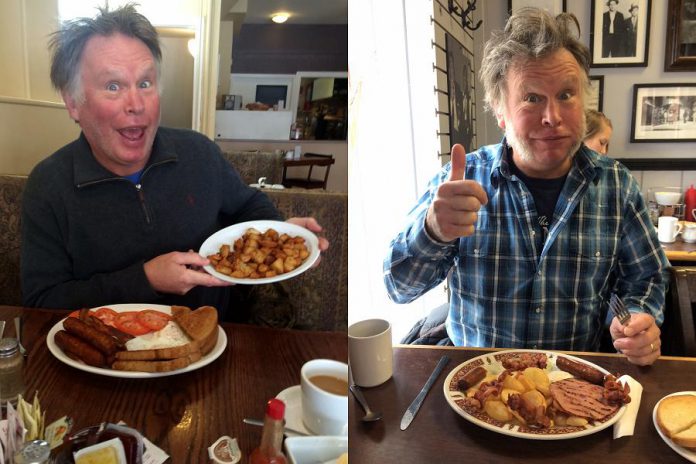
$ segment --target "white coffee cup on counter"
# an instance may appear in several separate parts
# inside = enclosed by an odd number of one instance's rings
[[[369,319],[352,324],[348,329],[349,355],[352,377],[356,385],[363,387],[374,387],[386,382],[393,374],[393,355],[391,323],[382,319]]]
[[[327,435],[332,436],[347,435],[348,413],[348,365],[339,361],[324,359],[315,359],[305,363],[301,370],[302,418],[305,428],[318,435]]]
[[[676,239],[677,235],[682,231],[683,225],[678,222],[678,218],[671,216],[663,216],[658,218],[658,238],[660,242],[667,243],[673,243]]]

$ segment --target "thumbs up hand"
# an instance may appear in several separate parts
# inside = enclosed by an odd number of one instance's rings
[[[478,182],[465,179],[466,163],[466,152],[462,144],[454,144],[451,151],[451,169],[449,179],[439,186],[437,193],[426,215],[425,226],[429,234],[441,242],[450,242],[460,237],[473,235],[479,209],[488,202],[487,194],[483,188]]]

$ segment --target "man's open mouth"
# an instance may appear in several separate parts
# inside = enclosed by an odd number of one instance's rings
[[[131,141],[137,141],[143,138],[145,133],[145,127],[130,127],[128,128],[121,129],[117,131],[125,138]]]

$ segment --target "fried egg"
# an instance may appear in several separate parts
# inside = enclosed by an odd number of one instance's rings
[[[134,338],[126,342],[126,349],[130,351],[154,349],[169,348],[184,345],[192,341],[182,330],[177,323],[173,321],[169,321],[165,327],[158,331],[148,333]]]

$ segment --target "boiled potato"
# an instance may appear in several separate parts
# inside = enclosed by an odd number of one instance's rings
[[[504,422],[511,420],[513,416],[511,412],[503,402],[499,400],[487,400],[484,405],[484,411],[492,418]]]
[[[546,407],[546,401],[543,395],[539,391],[535,390],[530,390],[522,394],[522,398],[525,403],[535,408],[540,406]]]
[[[531,380],[534,384],[536,389],[540,391],[545,397],[550,397],[550,389],[549,391],[550,382],[549,378],[546,372],[540,368],[534,367],[529,367],[523,371],[525,378]]]
[[[586,418],[579,417],[575,416],[571,416],[567,418],[566,424],[569,426],[583,426],[587,425],[588,421]]]
[[[525,375],[521,373],[516,376],[517,379],[524,388],[526,392],[527,391],[535,390],[535,386],[534,382],[525,376]]]
[[[501,400],[506,404],[508,403],[508,397],[512,394],[520,394],[520,392],[515,390],[504,388],[503,389],[500,396]]]
[[[510,375],[505,378],[503,382],[503,389],[509,389],[514,390],[517,392],[522,393],[526,391],[525,386],[517,379]]]

